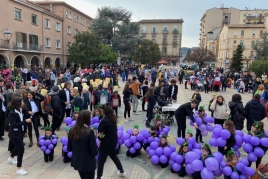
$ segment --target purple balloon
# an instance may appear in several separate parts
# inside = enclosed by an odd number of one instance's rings
[[[202,146],[200,144],[196,143],[195,142],[194,148],[196,149],[200,149],[201,151]]]
[[[63,146],[62,150],[65,152],[68,152],[67,147],[68,146]]]
[[[268,138],[261,138],[261,143],[264,147],[268,147]]]
[[[169,166],[171,166],[172,168],[172,166],[175,162],[173,160],[169,160],[168,164],[169,162]]]
[[[134,147],[136,150],[140,150],[141,148],[141,144],[138,142],[137,141],[134,145]]]
[[[143,144],[147,144],[148,142],[147,138],[146,140],[145,138],[143,141]]]
[[[191,163],[192,161],[200,159],[200,155],[194,152],[190,151],[188,152],[187,152],[185,156],[185,160],[187,164]]]
[[[219,177],[222,175],[222,171],[221,168],[216,169],[218,170],[213,171],[214,176]]]
[[[67,156],[70,158],[72,158],[72,152],[68,152]]]
[[[119,138],[121,138],[123,135],[124,134],[123,131],[119,130],[117,131],[118,137]]]
[[[160,141],[161,140],[157,137],[154,137],[154,141],[159,143]]]
[[[224,167],[222,171],[223,174],[227,176],[231,176],[232,172],[232,171],[231,167],[227,166],[228,167]]]
[[[176,172],[180,171],[181,167],[181,165],[176,163],[175,162],[172,166],[172,169]]]
[[[47,147],[44,145],[40,147],[41,151],[44,151],[42,152],[46,151]]]
[[[259,148],[261,147],[256,147],[254,150],[254,154],[258,157],[263,157],[265,153],[264,153],[263,149]]]
[[[251,140],[252,136],[248,134],[246,135],[245,135],[242,137],[244,142],[246,143],[250,143],[250,138]]]
[[[161,156],[163,152],[163,148],[162,147],[158,147],[155,151],[155,154],[160,157]]]
[[[192,151],[200,155],[202,154],[202,151],[199,149],[193,149]]]
[[[161,155],[160,158],[160,163],[165,164],[169,161],[168,160],[167,156],[163,155]]]
[[[47,139],[46,141],[45,139],[45,145],[47,146],[51,144],[51,141]]]
[[[149,143],[151,143],[155,141],[153,137],[149,137],[148,140]]]
[[[243,140],[241,136],[239,135],[235,135],[236,143],[237,146],[241,146],[243,142]]]
[[[131,142],[129,140],[125,140],[124,143],[124,144],[128,149],[131,145]]]
[[[237,172],[232,172],[231,177],[233,179],[239,179],[239,176]]]
[[[195,120],[197,125],[201,125],[202,123],[202,119],[199,117],[195,118]]]
[[[190,137],[188,140],[188,143],[192,145],[195,145],[196,141],[194,137]]]
[[[189,175],[191,175],[195,172],[189,163],[188,165],[187,163],[185,170],[186,168],[186,173]]]
[[[182,163],[184,159],[181,155],[177,155],[175,159],[176,163],[181,164]]]
[[[150,145],[151,149],[155,149],[154,150],[159,146],[159,143],[155,142],[152,142]]]
[[[236,166],[237,170],[241,172],[244,172],[246,170],[246,166],[242,163],[237,163]]]
[[[42,146],[45,144],[45,140],[41,139],[40,141],[39,139],[39,145]]]
[[[209,140],[209,144],[214,147],[215,147],[219,146],[217,144],[217,139],[216,138],[212,138]]]
[[[179,145],[181,145],[186,141],[182,138],[180,137],[176,139],[176,143]]]
[[[209,169],[211,171],[215,171],[219,166],[219,162],[214,158],[212,157],[210,157],[205,160],[205,164],[208,170]]]
[[[54,145],[52,144],[51,143],[48,147],[48,149],[51,149],[49,150],[54,149]]]
[[[246,175],[242,174],[241,174],[239,179],[248,179],[248,177]]]
[[[220,167],[223,168],[227,166],[227,165],[226,161],[222,161],[221,163],[220,161]]]
[[[122,126],[118,126],[118,130],[119,130],[123,131],[124,129],[124,127]]]
[[[202,124],[198,127],[201,132],[206,130],[206,125],[204,124]]]
[[[245,143],[243,147],[243,150],[248,153],[252,152],[253,150],[253,146],[249,143]]]
[[[131,147],[129,150],[130,153],[132,154],[136,153],[136,151],[134,147]]]
[[[216,137],[220,137],[220,134],[222,129],[220,128],[215,128],[214,126],[213,133]]]
[[[42,135],[37,139],[39,140],[41,140],[46,136]]]
[[[220,163],[223,161],[223,155],[219,152],[215,152],[213,155],[216,160]]]
[[[259,138],[254,136],[250,139],[250,143],[254,146],[258,146],[260,143],[261,142]]]
[[[235,154],[236,154],[238,158],[240,158],[240,154],[241,155],[239,150],[235,150]]]
[[[205,116],[207,117],[204,117],[204,121],[208,123],[214,123],[214,118],[213,118],[209,116]]]
[[[155,156],[155,150],[151,149],[151,151],[150,149],[148,153],[151,158],[154,154]]]
[[[127,129],[126,133],[129,133],[127,134],[132,135],[133,132],[132,129]]]
[[[213,126],[210,124],[206,124],[206,130],[210,132],[214,131],[213,130]]]
[[[136,143],[137,141],[137,140],[136,136],[131,136],[130,139],[129,139],[132,144]]]
[[[121,145],[125,142],[124,141],[123,139],[118,139],[118,144]]]
[[[191,121],[190,120],[190,125],[193,126],[194,126],[194,123]]]
[[[76,123],[75,119],[74,121],[72,121],[71,125],[70,123],[71,127],[74,127]]]
[[[137,140],[139,141],[143,141],[144,137],[143,138],[143,134],[139,133],[137,136]]]
[[[203,168],[203,162],[200,160],[194,160],[191,164],[192,167],[194,171],[201,171]]]
[[[174,161],[176,161],[176,156],[178,156],[178,153],[177,152],[173,152],[170,156],[170,159]]]
[[[150,133],[147,131],[143,133],[144,138],[148,139],[150,137]]]
[[[226,140],[225,140],[221,137],[220,136],[217,140],[217,146],[223,147],[226,146]]]
[[[241,137],[245,136],[244,135],[244,134],[241,130],[237,130],[236,129],[235,134],[240,136]]]
[[[250,176],[256,175],[255,174],[255,170],[253,168],[249,167],[247,167],[246,170],[246,174]]]
[[[64,119],[64,123],[67,125],[71,124],[73,121],[74,120],[70,117],[68,117]]]
[[[237,149],[241,148],[236,145],[235,144],[232,148],[235,150],[239,150]]]
[[[244,158],[242,158],[239,162],[243,164],[244,166],[248,166],[249,164],[248,160]]]
[[[130,134],[126,133],[124,133],[122,137],[123,140],[128,140],[130,138]]]
[[[151,160],[152,164],[156,165],[157,164],[158,164],[160,160],[158,156],[156,155],[155,155],[151,157]]]
[[[215,123],[214,128],[218,128],[223,129],[223,128],[220,124],[216,124]]]
[[[205,179],[214,179],[214,175],[212,171],[205,167],[201,170],[201,177]]]
[[[171,152],[175,152],[176,151],[176,147],[174,145],[170,145]]]
[[[165,156],[169,157],[170,156],[172,152],[170,148],[171,147],[164,147],[163,152]]]
[[[203,136],[207,136],[208,135],[208,131],[204,130],[205,131],[201,131],[201,135]]]
[[[52,144],[57,144],[57,139],[53,139],[52,142]]]
[[[45,152],[46,154],[50,154],[51,152],[51,150],[50,149],[46,149]]]
[[[226,139],[230,138],[231,134],[228,130],[224,129],[220,132],[220,136],[224,139],[226,140]]]
[[[251,162],[256,162],[257,158],[255,154],[253,153],[255,152],[250,152],[248,155],[248,160]]]
[[[96,117],[93,117],[91,121],[92,121],[93,125],[94,124],[99,122],[99,117],[95,116]]]
[[[155,150],[150,148],[152,147],[148,146],[146,149],[146,151],[148,154],[150,150]]]

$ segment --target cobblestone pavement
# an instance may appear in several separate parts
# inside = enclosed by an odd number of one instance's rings
[[[25,176],[20,176],[16,174],[16,167],[6,161],[9,156],[9,152],[7,151],[8,143],[7,132],[4,137],[5,140],[0,142],[0,179],[17,179],[21,178],[34,179],[36,178],[41,179],[74,179],[79,178],[78,173],[70,165],[70,163],[66,164],[63,163],[61,155],[61,143],[55,149],[54,161],[52,162],[45,163],[43,159],[43,154],[36,145],[36,141],[34,141],[34,146],[30,148],[28,147],[29,139],[25,138],[25,150],[22,167],[29,173]],[[142,149],[142,154],[136,158],[132,159],[125,156],[126,149],[123,145],[119,154],[118,155],[122,163],[127,174],[126,178],[135,179],[168,179],[179,178],[179,176],[171,173],[170,171],[170,167],[163,169],[157,165],[152,165],[149,158],[146,157],[146,153]],[[119,125],[124,125],[124,129],[132,128],[135,124],[139,124],[141,129],[145,129],[145,112],[140,112],[140,115],[130,115],[135,120],[125,124],[123,117],[123,105],[119,110],[119,117],[118,121]],[[117,169],[109,157],[105,165],[103,179],[117,179]],[[178,99],[178,103],[182,104],[189,101],[192,95],[193,91],[189,89],[184,89],[184,85],[179,85]],[[175,144],[176,132],[176,123],[171,125],[171,131],[168,140],[170,144]],[[217,94],[223,95],[226,101],[230,101],[232,94],[236,93],[236,90],[228,88],[226,92],[218,92]],[[208,106],[211,96],[214,92],[207,93],[201,92],[202,100],[201,104]],[[244,104],[252,98],[252,94],[244,93],[242,96]],[[63,128],[56,134],[60,137],[66,135]],[[124,83],[119,82],[120,88],[119,94],[122,94]],[[268,129],[267,122],[265,118],[265,129]],[[268,161],[266,156],[263,160],[266,164]],[[205,143],[209,140],[209,136],[204,139]],[[192,128],[187,122],[187,128]],[[41,136],[45,131],[40,130]],[[141,105],[139,105],[139,110],[141,110]],[[246,155],[242,153],[242,157]],[[187,176],[186,178],[192,178]]]

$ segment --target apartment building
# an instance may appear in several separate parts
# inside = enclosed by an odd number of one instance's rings
[[[268,9],[258,9],[256,8],[251,10],[247,8],[244,10],[240,10],[240,15],[239,24],[262,24],[266,23],[266,21],[264,17],[265,14],[268,13]]]
[[[239,44],[244,48],[243,55],[244,58],[243,65],[245,69],[248,65],[250,63],[254,60],[256,55],[254,50],[252,48],[252,44],[256,41],[261,39],[261,34],[264,33],[265,29],[265,25],[263,24],[235,24],[231,25],[224,25],[224,26],[221,31],[219,37],[219,42],[218,59],[216,65],[216,67],[224,67],[229,66],[233,57],[233,54]]]
[[[69,5],[63,2],[55,1],[36,2],[24,0],[7,0],[6,3],[0,3],[0,25],[1,29],[0,40],[0,64],[7,64],[10,68],[19,67],[26,67],[30,68],[35,65],[43,67],[58,67],[67,65],[68,53],[68,48],[74,41],[74,35],[80,31],[86,31],[91,23],[92,18]]]
[[[182,32],[182,28],[183,20],[181,19],[148,19],[144,20],[141,20],[140,23],[141,31],[141,35],[144,39],[148,39],[158,44],[161,52],[162,59],[159,60],[159,63],[167,64],[172,65],[176,65],[178,62],[180,54],[181,44]]]

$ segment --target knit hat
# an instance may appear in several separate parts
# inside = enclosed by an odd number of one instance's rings
[[[57,86],[53,86],[51,90],[55,92],[59,91],[59,87]]]

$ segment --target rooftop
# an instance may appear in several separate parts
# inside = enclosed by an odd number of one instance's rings
[[[184,22],[183,19],[144,19],[139,22],[141,23],[183,23]]]

